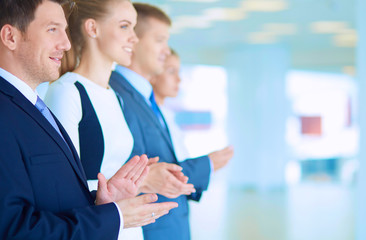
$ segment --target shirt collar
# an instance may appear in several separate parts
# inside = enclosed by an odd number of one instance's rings
[[[125,67],[119,65],[118,64],[114,70],[124,76],[127,81],[141,94],[142,94],[146,101],[149,103],[150,101],[149,99],[153,90],[152,86],[148,80],[135,72]]]
[[[23,81],[21,80],[17,77],[5,70],[1,68],[0,69],[0,76],[2,77],[12,85],[18,90],[34,105],[36,104],[37,98],[38,95],[36,91],[33,91],[33,89]]]

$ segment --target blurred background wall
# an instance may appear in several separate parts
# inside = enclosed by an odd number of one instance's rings
[[[181,71],[182,81],[180,94],[176,99],[172,99],[166,104],[176,112],[176,121],[184,132],[184,141],[191,156],[202,155],[230,144],[235,147],[235,155],[228,166],[213,175],[209,190],[200,203],[192,203],[191,208],[192,235],[194,240],[216,239],[285,240],[337,240],[366,239],[366,228],[362,226],[366,221],[366,178],[364,140],[366,124],[365,96],[366,62],[366,0],[149,0],[144,2],[157,5],[165,10],[173,20],[170,44],[179,54],[183,65]]]

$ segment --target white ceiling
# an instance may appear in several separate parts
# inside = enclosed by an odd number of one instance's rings
[[[357,35],[355,29],[355,0],[224,0],[150,0],[145,2],[159,6],[169,14],[173,21],[172,33],[170,43],[172,47],[176,49],[184,61],[190,63],[223,64],[225,54],[239,48],[277,44],[287,48],[291,57],[291,67],[295,68],[332,71],[338,72],[343,71],[353,71]]]

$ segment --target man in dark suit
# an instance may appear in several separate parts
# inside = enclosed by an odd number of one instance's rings
[[[132,155],[145,153],[150,157],[159,156],[160,161],[168,163],[178,164],[183,168],[182,172],[188,177],[190,183],[194,185],[196,192],[183,195],[178,194],[172,199],[168,199],[171,197],[163,191],[157,191],[159,194],[159,202],[164,202],[172,200],[179,204],[178,208],[171,211],[169,215],[164,216],[158,220],[153,224],[143,227],[145,240],[154,240],[171,239],[186,240],[190,239],[188,200],[191,199],[197,201],[199,200],[203,191],[207,189],[211,172],[222,167],[228,162],[231,157],[233,152],[231,148],[209,154],[209,155],[178,162],[173,147],[168,127],[165,122],[164,118],[155,102],[150,81],[152,77],[162,72],[164,69],[165,58],[171,53],[168,45],[170,21],[169,17],[161,10],[151,5],[140,3],[133,3],[138,15],[137,24],[135,28],[139,41],[134,48],[132,59],[132,64],[127,68],[121,66],[117,66],[116,70],[112,73],[110,81],[112,88],[122,96],[124,104],[123,108],[126,120],[129,126],[135,140]],[[159,181],[159,179],[148,180],[153,181]]]
[[[63,127],[38,97],[35,89],[41,82],[58,79],[60,63],[64,52],[71,47],[65,31],[67,24],[61,4],[62,0],[29,0],[25,1],[7,0],[0,0],[0,239],[110,239],[117,239],[123,228],[140,226],[151,223],[177,205],[176,203],[152,204],[158,197],[151,193],[134,198],[138,188],[148,172],[146,155],[134,157],[117,172],[108,182],[102,174],[98,174],[99,186],[97,193],[92,195],[88,189],[85,175],[76,151]]]

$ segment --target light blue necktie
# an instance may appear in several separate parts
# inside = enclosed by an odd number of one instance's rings
[[[35,106],[42,114],[48,121],[59,134],[63,139],[65,141],[57,125],[57,124],[54,119],[50,111],[44,102],[37,95],[37,100]]]

